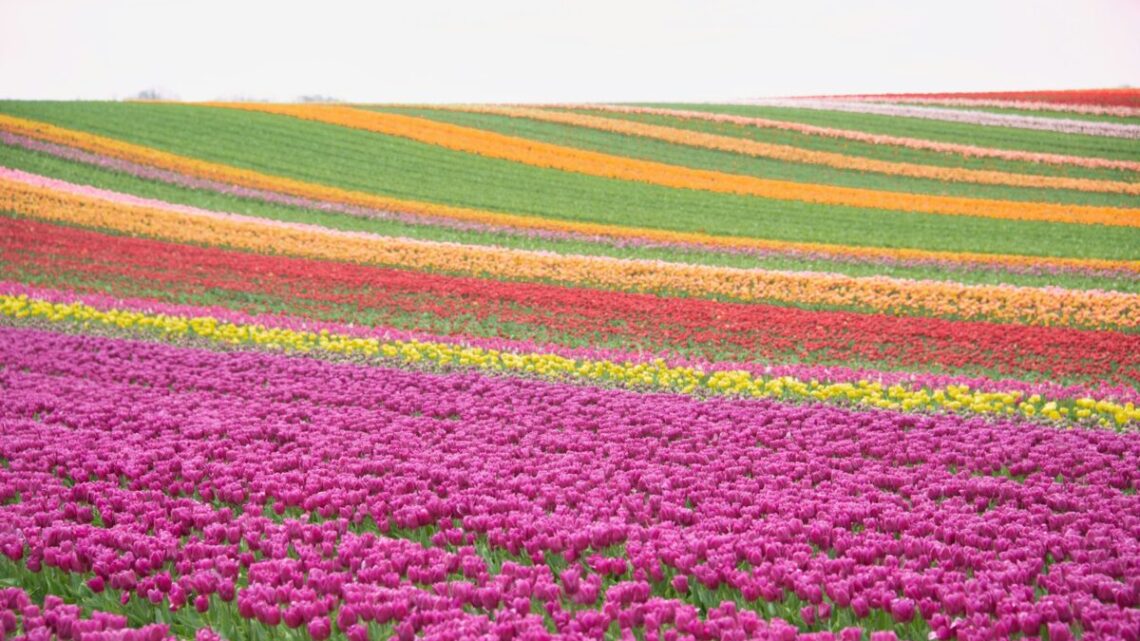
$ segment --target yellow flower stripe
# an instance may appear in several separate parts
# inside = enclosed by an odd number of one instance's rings
[[[772,271],[552,253],[397,238],[213,212],[194,214],[125,204],[33,186],[13,179],[0,179],[0,210],[10,210],[36,218],[148,236],[176,242],[219,245],[261,252],[428,270],[522,280],[547,280],[610,289],[682,293],[700,296],[717,296],[744,301],[775,301],[808,306],[819,305],[873,310],[890,314],[926,315],[1035,324],[1133,328],[1140,325],[1140,295],[1120,292],[966,284],[881,277],[856,277],[827,273]]]
[[[0,295],[0,316],[19,321],[41,321],[90,327],[95,326],[157,335],[165,339],[194,338],[227,345],[247,345],[274,350],[386,359],[400,364],[466,368],[482,372],[537,376],[546,379],[615,384],[622,387],[694,394],[710,394],[849,404],[904,411],[939,411],[983,415],[1036,417],[1055,422],[1073,422],[1120,428],[1140,419],[1140,411],[1131,403],[1122,404],[1100,398],[1046,399],[1037,394],[1027,397],[1021,392],[987,392],[959,384],[935,389],[909,389],[901,385],[887,386],[871,381],[829,383],[814,380],[804,381],[788,376],[766,378],[741,370],[708,372],[692,367],[671,367],[661,359],[643,363],[568,358],[548,353],[516,353],[451,343],[376,339],[321,331],[313,332],[227,322],[208,316],[197,317],[159,314],[123,309],[102,310],[79,302],[59,303],[24,296]]]
[[[836,168],[945,181],[1052,189],[1059,189],[1140,195],[1140,184],[1118,181],[1035,175],[888,161],[801,148],[795,146],[764,143],[748,139],[611,118],[539,108],[492,105],[445,105],[430,107],[435,109],[497,115],[590,128],[619,134],[649,138],[684,145],[799,163],[822,165]]]
[[[697,169],[573,148],[415,117],[332,105],[245,103],[204,103],[211,106],[274,114],[395,136],[459,151],[541,167],[595,176],[678,188],[843,206],[933,214],[1135,227],[1140,225],[1140,209],[983,199],[885,191],[785,181]]]
[[[1140,261],[1052,257],[867,247],[833,244],[770,240],[557,220],[448,206],[416,201],[403,200],[305,182],[177,155],[109,138],[0,114],[0,128],[16,133],[113,157],[197,177],[303,197],[393,211],[530,230],[564,232],[618,239],[638,239],[652,242],[689,244],[717,249],[749,250],[816,255],[845,259],[947,262],[974,265],[1122,271],[1140,273]]]

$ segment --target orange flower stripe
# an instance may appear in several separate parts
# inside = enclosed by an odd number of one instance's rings
[[[819,243],[781,241],[580,222],[554,220],[397,199],[310,183],[177,155],[112,139],[0,114],[0,128],[48,141],[203,178],[311,198],[403,212],[519,228],[567,232],[614,238],[635,238],[664,243],[688,243],[712,248],[753,250],[792,253],[821,254],[838,258],[935,261],[988,266],[1042,266],[1055,268],[1140,272],[1140,261],[1048,257],[867,247]]]
[[[1031,256],[873,247],[747,238],[583,222],[553,220],[537,217],[469,209],[416,201],[403,200],[320,185],[177,155],[109,138],[0,114],[0,128],[16,133],[109,156],[202,178],[309,198],[372,208],[517,228],[572,233],[618,239],[634,238],[655,242],[689,244],[724,250],[746,250],[827,256],[841,259],[945,262],[976,266],[1017,267],[1033,266],[1062,269],[1140,272],[1140,261]]]
[[[981,199],[884,191],[774,180],[691,168],[567,147],[409,116],[376,112],[342,106],[324,105],[249,103],[205,103],[211,106],[275,114],[400,137],[459,151],[541,167],[601,177],[646,183],[670,187],[844,206],[935,214],[1121,226],[1140,227],[1140,209]]]
[[[770,144],[747,139],[605,117],[535,108],[491,105],[451,105],[431,107],[436,109],[498,115],[588,128],[626,135],[650,138],[677,144],[800,163],[822,165],[837,168],[943,181],[957,182],[1140,195],[1140,183],[1024,174],[886,161],[821,151],[815,151],[787,145]]]
[[[609,289],[669,292],[703,296],[720,296],[743,301],[767,301],[864,309],[882,312],[1051,325],[1133,328],[1140,324],[1140,294],[996,285],[975,286],[948,282],[877,277],[857,278],[838,274],[757,270],[549,253],[396,238],[213,212],[191,213],[122,204],[99,198],[65,193],[10,179],[0,179],[0,208],[40,219],[148,236],[176,242],[220,245],[255,251],[308,257],[522,280],[547,280]]]

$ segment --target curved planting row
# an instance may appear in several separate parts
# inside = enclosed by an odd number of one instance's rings
[[[51,328],[120,331],[165,339],[193,339],[217,346],[242,346],[283,350],[326,357],[373,360],[404,366],[422,365],[441,368],[456,368],[514,375],[531,375],[557,380],[578,380],[586,383],[692,394],[725,394],[750,398],[775,398],[787,401],[828,401],[907,411],[946,411],[995,416],[1039,417],[1056,423],[1129,429],[1140,417],[1133,394],[1127,402],[1086,396],[1046,398],[1017,389],[972,389],[963,385],[949,385],[944,388],[928,387],[916,377],[909,377],[904,384],[885,385],[879,380],[859,379],[856,383],[807,380],[746,370],[716,368],[709,371],[687,365],[672,365],[661,359],[638,362],[608,360],[604,358],[567,358],[551,350],[517,353],[459,343],[399,339],[330,331],[296,330],[276,324],[220,321],[211,315],[158,313],[132,309],[114,301],[105,309],[80,302],[57,302],[39,297],[0,295],[0,317],[19,323],[47,323]]]
[[[669,358],[686,357],[709,361],[831,364],[859,363],[867,367],[955,372],[977,376],[991,374],[1097,384],[1140,385],[1140,335],[822,311],[560,287],[546,284],[507,282],[276,256],[269,256],[108,235],[23,220],[0,218],[0,259],[9,278],[27,279],[52,286],[114,293],[119,296],[160,296],[167,300],[195,300],[245,309],[274,310],[340,322],[352,321],[464,335],[541,341],[568,346],[640,348]]]
[[[968,285],[937,281],[914,281],[881,277],[857,278],[834,274],[750,270],[588,256],[574,256],[381,237],[363,233],[341,232],[304,224],[286,223],[182,207],[145,206],[88,188],[64,188],[63,184],[15,172],[0,180],[0,208],[51,221],[85,225],[180,242],[193,242],[299,256],[529,280],[550,280],[608,289],[666,291],[705,296],[719,296],[746,301],[777,301],[802,305],[853,306],[894,313],[943,316],[1048,325],[1131,328],[1140,325],[1137,294],[1021,287]]]
[[[538,109],[541,118],[521,118],[482,110],[405,106],[372,106],[369,111],[399,114],[571,148],[707,171],[784,182],[895,193],[1023,202],[1050,202],[1079,205],[1130,207],[1138,202],[1133,194],[1045,187],[1045,177],[1094,181],[1092,185],[1072,182],[1071,187],[1119,183],[1128,192],[1128,175],[1104,170],[1042,171],[1042,166],[984,160],[982,168],[957,166],[934,154],[908,152],[905,159],[888,157],[897,150],[876,149],[869,145],[839,145],[799,135],[715,123],[675,121],[657,116],[613,117],[596,113]],[[590,127],[558,122],[544,116],[548,113],[592,119]],[[651,136],[611,131],[617,128],[639,128],[644,125],[675,130],[667,134],[655,130]],[[963,182],[949,179],[959,170],[982,174],[978,182]],[[771,147],[790,153],[789,157],[822,162],[803,162],[773,157]],[[1037,186],[1013,186],[1001,183],[1019,180],[1022,175]],[[685,144],[695,142],[690,134],[713,135],[715,141],[702,139],[700,144]],[[863,171],[834,165],[867,165]],[[951,170],[944,180],[934,176]],[[766,145],[757,150],[755,144]]]
[[[1059,133],[1122,138],[1132,140],[1140,138],[1140,125],[1119,123],[994,113],[982,111],[891,104],[856,100],[792,98],[788,99],[761,99],[749,101],[750,105],[872,114],[897,117],[939,120],[984,126],[1021,128]]]
[[[150,339],[188,338],[205,346],[276,350],[337,360],[347,351],[384,364],[424,365],[430,368],[475,367],[494,372],[534,376],[534,358],[544,359],[543,375],[576,377],[581,381],[606,375],[606,384],[622,382],[609,374],[628,372],[639,378],[627,381],[637,389],[657,384],[670,385],[677,374],[702,382],[714,375],[731,380],[773,382],[773,389],[756,387],[762,397],[792,393],[791,400],[803,400],[812,389],[839,394],[820,399],[844,404],[865,397],[878,401],[884,393],[905,393],[919,403],[908,409],[973,412],[972,401],[999,402],[990,409],[1026,403],[1041,420],[1084,419],[1096,412],[1111,422],[1120,408],[1125,422],[1140,403],[1140,393],[1133,387],[1105,384],[1086,385],[996,377],[813,364],[715,361],[619,347],[561,345],[549,334],[537,339],[482,337],[477,332],[446,335],[429,332],[430,322],[410,328],[359,323],[372,318],[368,309],[349,322],[336,319],[334,305],[295,310],[283,305],[268,309],[258,305],[260,297],[246,295],[243,305],[211,291],[199,300],[208,305],[166,302],[167,296],[155,290],[124,290],[104,282],[97,284],[132,296],[99,294],[79,277],[68,289],[54,289],[0,280],[0,294],[5,295],[8,322],[17,325],[55,323],[60,331],[83,330],[117,335],[123,333]],[[392,341],[398,360],[388,361],[381,346]],[[577,367],[586,363],[606,363],[601,369]],[[199,301],[193,294],[180,293],[181,301]],[[717,387],[714,393],[741,393]],[[477,353],[484,360],[463,360]],[[333,335],[339,347],[331,349]],[[288,345],[279,342],[287,335]]]
[[[989,254],[1018,255],[1128,260],[1136,256],[1125,250],[1140,233],[1133,227],[1068,224],[837,207],[682,189],[575,174],[464,153],[396,137],[276,115],[193,106],[123,104],[91,116],[71,105],[53,106],[48,116],[66,126],[103,133],[99,136],[21,118],[0,116],[0,128],[198,177],[249,187],[385,210],[553,231],[574,231],[623,239],[647,236],[654,241],[684,242],[679,236],[696,235],[701,243],[760,249],[771,243],[831,247],[856,246],[858,252],[888,248],[970,256],[976,262]],[[24,107],[10,110],[39,120],[43,115]],[[123,127],[126,119],[138,126]],[[540,183],[541,191],[526,187]],[[1067,242],[1056,242],[1062,232]]]
[[[994,92],[914,93],[869,94],[844,97],[848,99],[877,99],[899,102],[927,101],[935,104],[948,101],[996,106],[1008,106],[1021,109],[1067,111],[1082,113],[1128,116],[1140,116],[1140,92],[1136,89],[1122,88],[1117,89],[1050,91]]]
[[[1073,114],[1100,117],[1104,119],[1117,118],[1130,120],[1140,117],[1140,109],[1129,107],[1023,101],[1015,101],[988,99],[916,97],[910,98],[886,98],[874,96],[845,97],[846,100],[884,104],[898,104],[991,110],[998,113],[1015,112],[1030,112],[1048,117],[1065,117]]]
[[[787,131],[813,136],[956,155],[971,158],[992,158],[1001,160],[1081,167],[1140,171],[1140,161],[1102,158],[1087,156],[1009,149],[935,140],[925,138],[866,132],[861,130],[836,128],[784,120],[729,113],[660,107],[619,105],[565,104],[556,106],[616,115],[648,115],[665,116],[682,120],[715,122]]]
[[[444,110],[488,114],[563,124],[652,139],[673,143],[783,161],[899,176],[937,180],[943,183],[956,182],[1084,191],[1095,191],[1126,194],[1140,194],[1140,183],[1011,173],[888,161],[801,148],[789,145],[778,145],[734,137],[637,122],[548,109],[490,105],[456,105],[436,108]]]
[[[1123,226],[1140,226],[1140,212],[1131,208],[1065,205],[1041,202],[1017,202],[930,195],[921,195],[772,180],[743,175],[702,170],[566,147],[413,117],[337,106],[246,103],[206,103],[210,106],[275,114],[391,135],[459,151],[562,171],[677,188],[762,197],[770,199],[933,214]]]
[[[371,219],[395,220],[407,223],[462,230],[495,232],[546,239],[577,240],[620,246],[666,247],[822,260],[891,264],[910,267],[939,266],[962,270],[973,267],[998,268],[1019,273],[1066,272],[1100,275],[1140,272],[1140,261],[1048,257],[970,252],[950,252],[782,241],[600,224],[587,224],[443,207],[390,202],[367,194],[345,192],[332,193],[312,185],[292,184],[263,175],[255,184],[274,187],[279,191],[243,186],[253,181],[225,182],[110,156],[1,131],[0,142],[67,160],[86,164],[148,180],[270,203]]]

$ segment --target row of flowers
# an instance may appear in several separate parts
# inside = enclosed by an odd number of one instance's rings
[[[792,121],[712,112],[656,107],[565,103],[550,106],[561,109],[586,110],[617,115],[653,116],[755,127],[788,131],[800,134],[865,143],[950,154],[972,158],[989,158],[1012,161],[1056,165],[1065,165],[1089,168],[1140,171],[1140,161],[1060,154],[988,147],[844,129],[814,125]]]
[[[405,115],[331,105],[252,103],[206,103],[210,106],[279,115],[400,137],[453,150],[540,167],[594,176],[670,187],[810,203],[930,214],[1123,226],[1140,226],[1140,209],[972,198],[908,193],[785,181],[692,168],[574,148]]]
[[[1123,428],[1140,419],[1136,404],[1084,397],[1049,399],[1016,391],[988,391],[953,385],[940,389],[883,384],[879,381],[829,382],[799,380],[788,376],[768,377],[745,370],[705,371],[694,367],[672,366],[662,359],[639,363],[567,358],[551,352],[514,353],[462,344],[383,339],[324,331],[302,331],[262,325],[225,322],[211,316],[179,316],[122,308],[100,309],[80,302],[60,303],[24,296],[0,295],[0,316],[16,321],[39,321],[67,327],[100,327],[158,336],[164,339],[195,339],[223,345],[244,345],[297,352],[393,361],[401,365],[424,365],[436,368],[460,368],[486,372],[528,375],[557,380],[566,379],[688,394],[710,394],[852,404],[901,411],[945,411],[987,415],[1037,417],[1050,421]]]
[[[634,365],[659,365],[708,372],[745,372],[758,379],[789,378],[799,380],[857,384],[861,381],[873,381],[888,387],[901,386],[908,389],[946,389],[952,387],[1048,398],[1092,398],[1112,401],[1119,405],[1140,405],[1140,391],[1127,385],[1093,384],[1062,384],[1054,380],[1036,381],[988,376],[969,376],[941,373],[859,368],[852,366],[713,360],[603,346],[566,346],[555,343],[521,339],[434,333],[418,325],[413,328],[362,324],[351,318],[338,320],[314,316],[312,310],[300,315],[292,315],[278,307],[266,310],[226,307],[219,304],[203,305],[181,302],[163,302],[152,297],[125,297],[68,289],[55,289],[0,280],[0,294],[61,305],[82,304],[104,312],[126,309],[174,317],[211,317],[220,322],[236,325],[255,325],[306,333],[342,335],[357,338],[470,347],[512,354],[545,353],[573,361],[606,361]]]
[[[171,241],[225,246],[260,252],[524,280],[549,280],[609,289],[668,292],[751,301],[772,301],[807,306],[849,307],[904,315],[927,315],[1045,325],[1130,328],[1140,326],[1140,295],[1117,292],[985,285],[879,277],[859,278],[838,274],[757,270],[550,253],[394,238],[208,211],[150,201],[144,205],[136,198],[8,170],[0,175],[0,208],[40,219],[143,235]]]
[[[975,92],[928,93],[902,93],[848,96],[852,98],[885,99],[898,101],[911,100],[936,100],[969,101],[1008,104],[1017,108],[1068,111],[1079,113],[1103,113],[1109,115],[1140,115],[1140,90],[1133,88],[1039,91]]]
[[[88,163],[147,179],[274,203],[365,217],[499,232],[506,231],[549,238],[568,238],[608,243],[706,249],[772,255],[786,255],[816,259],[879,262],[909,265],[941,265],[960,268],[985,267],[1034,272],[1055,271],[1140,273],[1140,262],[1134,261],[934,251],[915,249],[869,247],[760,239],[548,219],[401,200],[298,181],[179,156],[102,137],[0,115],[0,141],[73,161]]]
[[[647,138],[685,145],[791,162],[820,165],[836,168],[950,182],[963,182],[1049,189],[1060,189],[1129,194],[1140,194],[1140,183],[1015,173],[890,161],[763,142],[743,138],[579,113],[537,108],[493,105],[454,105],[434,108],[497,115],[570,125]]]
[[[748,104],[759,106],[781,107],[833,111],[935,120],[985,126],[1006,127],[1054,132],[1059,133],[1121,138],[1131,140],[1140,139],[1140,125],[1122,123],[997,113],[985,111],[881,103],[870,101],[851,100],[840,97],[832,99],[804,98],[751,99]]]
[[[42,605],[35,603],[26,590],[20,587],[0,587],[0,638],[18,641],[33,641],[57,639],[61,641],[174,641],[175,637],[169,634],[168,626],[163,624],[150,624],[137,628],[130,627],[126,616],[97,610],[85,613],[80,606],[65,602],[59,595],[47,594]]]
[[[476,336],[538,340],[554,345],[620,346],[624,351],[640,349],[672,360],[681,357],[744,363],[760,361],[768,365],[791,361],[834,364],[859,363],[871,367],[1078,381],[1087,386],[1140,386],[1140,334],[862,314],[593,290],[536,283],[507,282],[243,252],[105,234],[22,219],[0,218],[0,257],[8,278],[75,290],[107,292],[119,297],[159,297],[167,301],[202,301],[241,309],[280,310],[294,316]],[[809,377],[836,379],[813,373]]]
[[[852,100],[883,103],[926,105],[957,107],[1009,109],[1044,112],[1062,112],[1130,118],[1140,117],[1140,107],[1095,105],[978,98],[941,98],[922,96],[845,96],[844,100]]]
[[[317,199],[295,194],[310,190],[273,191],[224,182],[127,160],[112,156],[94,153],[78,148],[16,134],[0,129],[0,143],[74,162],[89,165],[149,181],[153,181],[268,203],[318,211],[346,214],[355,217],[397,221],[409,224],[430,225],[454,229],[519,234],[533,237],[567,239],[592,239],[586,235],[565,231],[519,228],[498,224],[481,222],[470,218],[457,218],[365,206],[344,202]],[[134,157],[132,153],[124,153],[125,157]],[[268,182],[272,177],[261,175]]]
[[[221,354],[152,344],[1,329],[4,428],[0,443],[7,465],[0,477],[0,548],[22,582],[68,592],[77,600],[147,608],[171,618],[196,610],[227,638],[282,638],[301,627],[317,640],[336,632],[353,639],[572,638],[643,635],[673,639],[857,639],[878,630],[912,639],[1002,639],[1048,633],[1050,639],[1133,639],[1140,626],[1137,435],[1094,430],[1061,430],[948,416],[931,417],[741,400],[699,400],[468,375],[436,376],[250,353]]]

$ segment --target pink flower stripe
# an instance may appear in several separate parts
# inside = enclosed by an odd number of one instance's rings
[[[878,97],[899,98],[939,98],[1000,100],[1030,102],[1039,102],[1051,104],[1113,106],[1140,108],[1140,88],[1114,88],[1110,89],[1076,89],[1052,90],[969,92],[905,93],[879,94]],[[838,98],[844,96],[800,96],[803,97],[817,97]]]
[[[1015,150],[1007,150],[978,146],[864,132],[818,126],[796,122],[700,111],[616,105],[584,104],[561,104],[552,106],[560,108],[587,109],[615,113],[669,116],[689,120],[698,120],[775,129],[810,135],[958,155],[968,157],[987,158],[1057,165],[1067,165],[1103,169],[1115,169],[1140,172],[1140,161],[1121,160]]]
[[[889,95],[871,95],[843,96],[844,100],[863,102],[907,104],[960,107],[1001,108],[1035,111],[1050,111],[1094,115],[1102,115],[1120,117],[1140,117],[1140,108],[1121,106],[1094,105],[995,99],[967,98],[940,98],[916,96],[893,96]]]
[[[872,103],[842,99],[756,99],[743,103],[749,105],[788,108],[794,108],[916,118],[986,126],[1018,128],[1068,134],[1076,134],[1129,139],[1140,139],[1140,125],[1031,116],[928,107]]]

